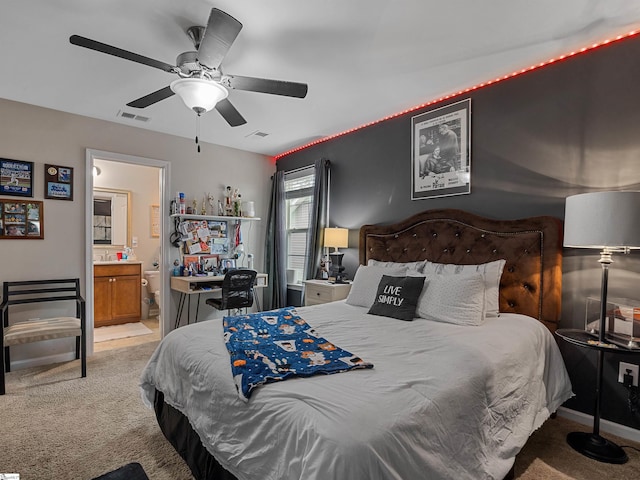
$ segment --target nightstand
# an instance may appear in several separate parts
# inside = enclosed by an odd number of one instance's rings
[[[351,283],[337,284],[330,283],[325,280],[307,280],[304,282],[305,288],[305,306],[321,304],[335,301],[345,299],[348,295],[351,287]]]

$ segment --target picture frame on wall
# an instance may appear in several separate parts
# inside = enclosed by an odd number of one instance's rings
[[[33,162],[15,160],[0,158],[0,194],[5,195],[29,197],[33,197]]]
[[[150,214],[151,232],[151,237],[156,238],[160,237],[160,210],[159,205],[155,204],[150,205],[151,210]]]
[[[44,222],[43,201],[18,201],[14,200],[0,199],[0,239],[44,239]]]
[[[44,198],[49,199],[66,200],[73,201],[73,169],[74,168],[56,165],[46,164],[44,166],[45,177],[44,192]]]
[[[412,117],[411,126],[412,149],[411,162],[412,189],[411,200],[418,200],[470,193],[471,145],[470,129],[471,119],[471,99],[466,99],[459,102],[438,108]]]

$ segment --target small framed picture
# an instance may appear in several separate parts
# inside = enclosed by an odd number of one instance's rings
[[[33,197],[33,162],[30,162],[0,158],[0,194],[4,195]]]
[[[151,207],[150,219],[151,225],[151,237],[156,238],[160,237],[160,209],[158,204],[152,204]]]
[[[231,258],[220,259],[220,270],[224,273],[225,273],[236,268],[236,260]]]
[[[199,255],[184,255],[183,264],[185,269],[193,274],[200,273],[200,259]]]
[[[200,258],[201,265],[201,269],[203,273],[212,274],[217,274],[218,270],[219,256],[217,255],[201,255]]]
[[[45,173],[45,189],[44,196],[46,199],[73,200],[73,168],[55,165],[46,164],[44,165]]]
[[[0,239],[44,239],[44,233],[43,229],[44,221],[43,202],[39,201],[3,201],[0,201]]]

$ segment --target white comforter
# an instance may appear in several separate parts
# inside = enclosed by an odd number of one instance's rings
[[[482,327],[459,326],[419,319],[409,322],[366,314],[366,309],[341,302],[297,309],[300,314],[328,340],[374,364],[374,368],[270,384],[257,388],[248,403],[240,400],[232,377],[220,320],[208,321],[174,330],[160,344],[140,378],[144,402],[152,408],[155,388],[163,392],[167,403],[186,415],[206,447],[222,466],[241,480],[279,480],[502,479],[512,466],[514,458],[534,430],[573,393],[564,364],[551,333],[534,318],[510,314],[488,319]]]

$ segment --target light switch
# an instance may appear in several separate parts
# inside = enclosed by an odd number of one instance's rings
[[[132,247],[137,247],[138,245],[138,238],[137,236],[133,236],[132,239]]]

